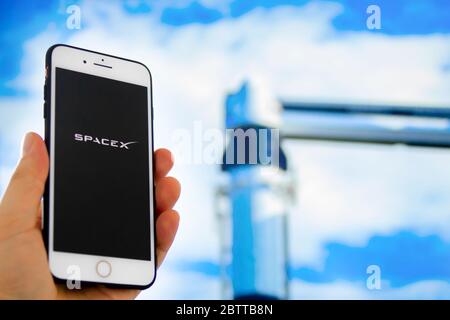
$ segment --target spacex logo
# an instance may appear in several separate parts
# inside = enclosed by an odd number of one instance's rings
[[[125,149],[130,150],[129,146],[133,144],[138,143],[138,141],[123,142],[123,141],[116,140],[105,138],[97,137],[93,137],[93,136],[76,133],[75,132],[74,137],[76,141],[88,143],[95,143],[100,145],[112,147],[114,148]]]

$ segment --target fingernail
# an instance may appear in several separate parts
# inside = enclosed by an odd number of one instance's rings
[[[21,156],[23,157],[31,153],[33,145],[33,141],[34,141],[31,133],[27,133],[24,137],[23,139],[22,146],[22,152]]]

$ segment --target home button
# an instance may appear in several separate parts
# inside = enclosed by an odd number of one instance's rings
[[[100,260],[97,264],[96,267],[96,271],[99,276],[103,278],[105,278],[109,276],[111,274],[112,268],[110,263],[104,260]]]

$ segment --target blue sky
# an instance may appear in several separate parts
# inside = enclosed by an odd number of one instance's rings
[[[421,236],[409,231],[402,231],[395,234],[384,236],[377,235],[370,238],[366,246],[357,247],[335,242],[324,244],[327,257],[323,269],[319,271],[308,267],[289,267],[289,276],[291,280],[295,279],[315,283],[326,283],[340,280],[363,281],[367,278],[366,267],[372,265],[382,266],[382,279],[389,282],[392,288],[400,287],[424,280],[444,280],[450,282],[450,244],[435,235]],[[187,270],[200,272],[212,277],[220,276],[220,265],[208,261],[180,261],[178,266],[179,270]]]
[[[335,101],[360,100],[417,103],[450,103],[450,2],[443,0],[394,0],[375,1],[382,9],[382,30],[369,32],[366,28],[366,7],[374,1],[234,1],[128,1],[118,4],[113,2],[45,1],[22,1],[0,1],[0,144],[0,152],[8,158],[0,158],[0,182],[13,168],[22,131],[38,128],[41,120],[43,53],[52,42],[65,42],[149,62],[155,79],[156,140],[159,145],[171,146],[170,134],[178,128],[191,128],[194,121],[200,120],[207,126],[222,126],[224,95],[241,85],[243,77],[269,75],[269,88],[278,96],[308,100],[314,98]],[[293,209],[292,224],[297,230],[290,234],[293,252],[290,270],[291,280],[311,284],[320,289],[325,283],[340,286],[340,280],[356,287],[366,280],[365,267],[371,264],[381,264],[383,277],[394,291],[422,282],[438,280],[440,289],[450,282],[449,262],[450,250],[450,198],[445,191],[450,189],[450,177],[445,168],[450,158],[448,152],[417,150],[405,153],[371,147],[362,152],[356,147],[340,151],[315,142],[313,147],[300,146],[287,149],[294,175],[299,181],[299,205]],[[221,297],[212,288],[217,288],[219,269],[216,227],[214,217],[213,194],[220,178],[215,166],[178,165],[174,172],[188,191],[180,199],[179,210],[191,218],[182,220],[179,236],[154,291],[144,297],[180,297],[194,275],[205,285],[195,294],[186,292],[188,298]],[[79,31],[65,29],[65,9],[70,4],[80,4],[86,16]],[[109,3],[120,12],[106,10],[101,4]],[[368,204],[373,194],[378,194],[378,201]],[[429,289],[438,298],[441,291]],[[375,169],[369,170],[364,166],[373,163]],[[198,229],[198,220],[207,227]],[[410,297],[407,289],[400,297]]]
[[[22,42],[43,31],[51,23],[55,23],[59,27],[64,26],[66,16],[61,9],[71,4],[78,4],[79,1],[54,0],[50,1],[35,1],[20,0],[16,1],[0,1],[0,47],[8,50],[0,50],[0,64],[2,71],[0,75],[0,95],[7,96],[26,94],[26,92],[13,89],[7,83],[18,74],[20,60],[22,56]],[[197,1],[123,1],[123,7],[128,13],[137,15],[150,14],[157,8],[161,23],[177,27],[189,24],[211,24],[223,19],[233,19],[241,17],[258,8],[272,9],[281,6],[303,6],[312,1],[304,0],[240,0],[228,1],[226,8],[213,6]],[[381,7],[383,21],[381,33],[397,35],[406,35],[440,33],[450,33],[450,2],[445,0],[379,0],[375,3]],[[361,14],[374,1],[360,0],[341,0],[336,2],[342,4],[344,9],[332,22],[337,31],[366,31],[366,16]]]
[[[383,274],[383,279],[389,281],[392,287],[399,287],[423,280],[441,280],[450,281],[450,244],[435,235],[423,236],[407,231],[403,231],[398,233],[386,236],[375,236],[370,239],[367,246],[361,247],[350,246],[339,243],[328,243],[325,247],[327,254],[324,270],[319,271],[308,268],[297,268],[291,270],[291,277],[300,279],[310,282],[330,282],[342,279],[351,280],[360,280],[366,277],[364,270],[367,266],[374,265],[382,266]]]

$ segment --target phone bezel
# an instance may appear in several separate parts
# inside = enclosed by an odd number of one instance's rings
[[[61,68],[139,85],[146,86],[148,94],[148,111],[149,119],[148,124],[149,150],[153,151],[153,128],[152,85],[150,72],[146,66],[138,62],[112,56],[79,48],[62,45],[56,45],[49,49],[47,60],[47,73],[49,80],[49,102],[46,124],[49,123],[49,131],[46,127],[47,148],[49,148],[50,162],[50,169],[47,189],[48,193],[47,200],[48,206],[47,211],[47,246],[50,270],[53,276],[58,279],[73,279],[73,270],[71,266],[78,266],[81,273],[81,281],[141,288],[149,287],[154,281],[156,275],[155,236],[154,192],[153,169],[153,154],[149,155],[150,211],[150,219],[151,223],[150,238],[152,251],[150,261],[91,255],[53,251],[53,213],[54,194],[53,190],[54,184],[55,113],[57,108],[55,104],[55,78],[56,68]],[[99,262],[105,260],[111,264],[112,270],[111,274],[105,278],[97,274],[96,267]]]

